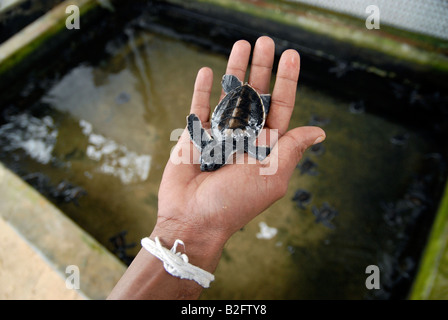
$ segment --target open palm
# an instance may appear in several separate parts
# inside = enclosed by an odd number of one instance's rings
[[[220,238],[224,242],[234,233],[277,200],[285,195],[290,178],[304,151],[313,144],[324,140],[326,134],[319,127],[301,127],[287,131],[294,106],[301,59],[295,50],[286,50],[280,58],[275,84],[272,94],[270,111],[266,121],[265,130],[276,129],[278,133],[278,141],[273,148],[270,155],[262,162],[248,163],[246,154],[244,164],[229,164],[213,172],[201,172],[198,164],[189,163],[177,164],[170,160],[165,169],[159,192],[159,208],[157,226],[179,234],[187,231],[200,233],[205,239]],[[270,82],[275,50],[273,39],[261,36],[255,44],[248,83],[259,93],[269,93]],[[197,115],[206,128],[209,127],[210,107],[210,99],[213,77],[212,69],[202,68],[197,75],[190,112]],[[235,43],[229,58],[226,72],[244,80],[251,52],[251,46],[247,41],[242,40]],[[186,129],[177,143],[178,150],[191,150],[191,159],[199,159],[199,152],[193,147]],[[276,168],[273,174],[262,175],[259,171],[268,168]]]

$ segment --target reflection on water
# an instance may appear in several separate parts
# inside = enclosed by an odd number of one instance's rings
[[[257,238],[260,239],[271,239],[276,236],[278,230],[276,228],[270,227],[264,222],[263,221],[259,223],[260,230],[256,235]]]
[[[130,152],[125,146],[119,145],[116,142],[101,135],[96,134],[92,132],[92,125],[88,122],[84,120],[80,120],[80,125],[82,128],[82,133],[88,137],[89,144],[86,150],[86,155],[91,159],[102,163],[99,168],[100,172],[118,177],[124,185],[136,181],[144,181],[148,178],[151,158],[150,155],[139,155],[134,152]],[[85,174],[91,175],[90,173],[86,172]]]
[[[429,186],[439,172],[426,172],[425,168],[436,168],[442,163],[435,147],[417,133],[366,112],[362,97],[355,101],[345,101],[301,84],[290,127],[312,124],[323,126],[327,133],[327,141],[307,151],[292,178],[287,195],[234,235],[227,244],[216,273],[216,280],[202,298],[251,299],[346,298],[388,298],[392,289],[409,278],[418,261],[405,250],[416,224],[430,207]],[[128,243],[136,243],[151,232],[156,219],[158,186],[170,151],[175,142],[170,141],[171,130],[185,127],[195,76],[200,67],[208,66],[214,69],[215,83],[212,94],[212,106],[216,104],[221,91],[219,80],[225,70],[226,58],[158,35],[126,29],[124,43],[113,39],[106,48],[107,58],[96,65],[86,62],[71,70],[38,101],[25,112],[12,108],[7,112],[0,133],[1,146],[0,159],[22,176],[34,174],[28,181],[54,202],[75,221],[126,262],[139,250],[138,246],[128,245],[122,240],[125,233]],[[372,291],[365,288],[366,266],[379,265],[381,272],[381,290]],[[56,201],[62,181],[67,190],[85,191],[76,201]],[[401,134],[407,138],[394,143]],[[123,244],[117,248],[117,238]]]
[[[21,149],[26,152],[28,156],[40,163],[44,164],[48,164],[52,158],[52,154],[58,133],[58,130],[55,128],[53,120],[50,116],[46,116],[41,119],[37,118],[25,113],[26,114],[12,115],[7,118],[8,123],[0,127],[0,139],[4,151],[14,151],[18,149]]]

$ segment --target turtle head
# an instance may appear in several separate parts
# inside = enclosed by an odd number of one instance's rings
[[[212,162],[205,161],[202,159],[201,158],[201,163],[200,167],[201,171],[205,171],[209,172],[214,171],[222,167],[225,164],[220,164]]]

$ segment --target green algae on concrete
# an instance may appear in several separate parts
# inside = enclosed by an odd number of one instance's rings
[[[26,59],[35,54],[39,54],[39,51],[44,50],[44,45],[48,45],[52,38],[63,31],[67,31],[65,23],[68,16],[65,11],[68,5],[76,5],[79,7],[81,16],[101,5],[97,0],[73,0],[71,1],[65,1],[31,24],[15,35],[0,46],[0,78],[11,72],[15,68],[26,61]]]
[[[200,7],[202,5],[210,5],[264,19],[305,30],[314,34],[324,36],[362,48],[382,53],[388,56],[443,72],[448,72],[447,41],[382,25],[380,30],[368,30],[365,26],[365,22],[361,19],[302,4],[282,1],[248,1],[204,0],[191,1],[167,0],[169,2],[184,6],[188,8]]]
[[[448,183],[447,185],[429,239],[427,243],[420,267],[410,295],[410,299],[421,300],[428,299],[435,300],[448,298]]]
[[[66,268],[73,265],[79,267],[80,283],[79,293],[86,298],[95,299],[105,299],[109,293],[125,271],[126,267],[94,239],[44,198],[35,190],[10,171],[0,164],[0,218],[15,230],[55,273],[60,275],[63,279],[67,279]]]

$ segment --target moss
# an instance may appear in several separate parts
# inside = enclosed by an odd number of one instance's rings
[[[283,2],[259,1],[255,5],[253,2],[217,0],[197,0],[196,3],[209,4],[236,11],[256,17],[270,20],[283,24],[305,30],[309,32],[322,35],[360,47],[386,54],[392,57],[429,67],[444,72],[448,72],[447,42],[439,39],[402,30],[382,25],[380,30],[367,30],[364,26],[364,20],[296,3],[288,4]],[[178,0],[167,0],[171,2],[190,7],[194,2],[186,4]]]
[[[445,263],[448,258],[448,185],[447,183],[443,198],[437,213],[437,216],[432,229],[429,240],[426,247],[418,273],[411,292],[410,298],[415,300],[430,299],[445,299],[448,292],[448,264]]]
[[[7,45],[14,47],[13,41],[18,42],[18,49],[12,51],[8,56],[7,52],[5,57],[1,57],[1,46],[0,49],[0,77],[22,63],[35,52],[41,48],[51,40],[55,35],[59,34],[66,29],[65,23],[67,16],[65,9],[69,4],[64,2],[52,10],[29,26],[14,37],[3,44],[2,46],[5,51],[8,51]],[[80,10],[80,16],[82,16],[96,7],[98,7],[97,1],[91,0],[80,0],[78,1],[71,1],[70,4],[77,4]],[[28,33],[32,36],[27,36]],[[18,38],[16,37],[22,37],[22,39]],[[27,34],[24,33],[26,30]]]
[[[80,236],[81,236],[82,241],[91,249],[101,254],[103,254],[106,252],[104,248],[97,243],[99,242],[97,242],[84,232],[81,232]]]

